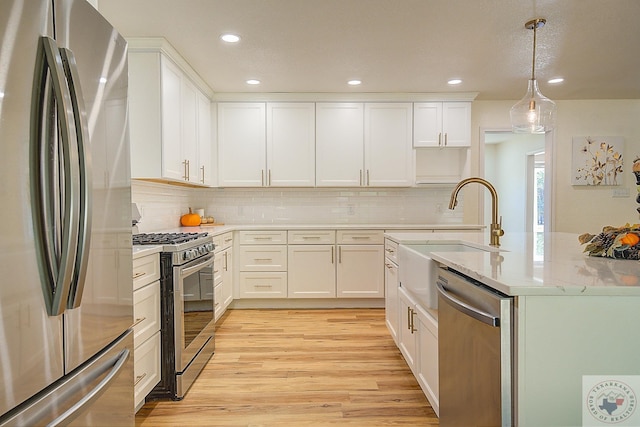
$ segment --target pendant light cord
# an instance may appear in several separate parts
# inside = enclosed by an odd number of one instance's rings
[[[533,47],[532,68],[532,75],[531,80],[535,80],[535,68],[536,48],[536,34],[538,25],[538,21],[537,19],[534,23],[533,28],[533,34],[534,32],[533,41]]]

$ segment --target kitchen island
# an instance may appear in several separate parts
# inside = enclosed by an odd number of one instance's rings
[[[640,365],[638,355],[640,350],[640,264],[636,261],[587,257],[575,234],[551,233],[538,235],[523,233],[506,233],[499,251],[430,252],[431,259],[505,295],[513,297],[512,390],[514,424],[520,426],[554,426],[601,425],[606,420],[631,422],[623,425],[640,425],[636,409],[637,398],[640,394]],[[445,233],[392,233],[385,233],[387,239],[399,244],[462,243],[479,248],[487,247],[488,233],[467,233],[454,235]],[[600,395],[595,396],[590,390],[604,381],[617,381],[627,385],[628,394],[621,390],[611,389],[611,393],[618,393],[618,401],[611,406],[604,404]]]

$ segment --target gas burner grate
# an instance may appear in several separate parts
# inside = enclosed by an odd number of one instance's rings
[[[178,244],[187,242],[207,236],[209,233],[142,233],[133,235],[133,245],[157,245]]]

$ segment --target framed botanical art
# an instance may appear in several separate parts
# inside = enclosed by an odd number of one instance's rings
[[[623,162],[624,138],[617,136],[599,136],[595,137],[587,136],[581,137],[573,137],[572,144],[572,185],[601,186],[614,186],[623,184]]]

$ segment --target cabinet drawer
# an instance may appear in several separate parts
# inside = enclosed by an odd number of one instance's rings
[[[233,232],[229,232],[220,235],[214,236],[213,239],[215,247],[215,251],[216,253],[225,249],[233,245]]]
[[[260,246],[241,246],[239,249],[239,255],[240,271],[287,271],[287,249],[286,245],[270,245]]]
[[[147,395],[160,380],[161,376],[160,365],[161,358],[160,345],[161,342],[159,330],[150,338],[138,346],[134,350],[134,393],[135,399],[134,401],[136,409],[143,403],[144,399]]]
[[[397,257],[398,249],[398,245],[396,242],[389,239],[385,239],[385,257],[389,259],[396,264],[398,263]]]
[[[156,332],[160,330],[160,283],[157,281],[153,283],[136,290],[133,294],[134,308],[134,347],[150,338]]]
[[[288,244],[335,244],[335,230],[297,230],[295,231],[288,231]]]
[[[384,240],[384,230],[337,230],[337,244],[383,244]]]
[[[240,298],[287,298],[287,272],[263,272],[259,273],[247,272],[241,272],[239,277],[240,281]]]
[[[154,254],[133,260],[133,288],[134,290],[160,279],[160,265],[159,254]]]
[[[239,243],[242,245],[253,245],[282,244],[287,244],[287,231],[239,231]]]

